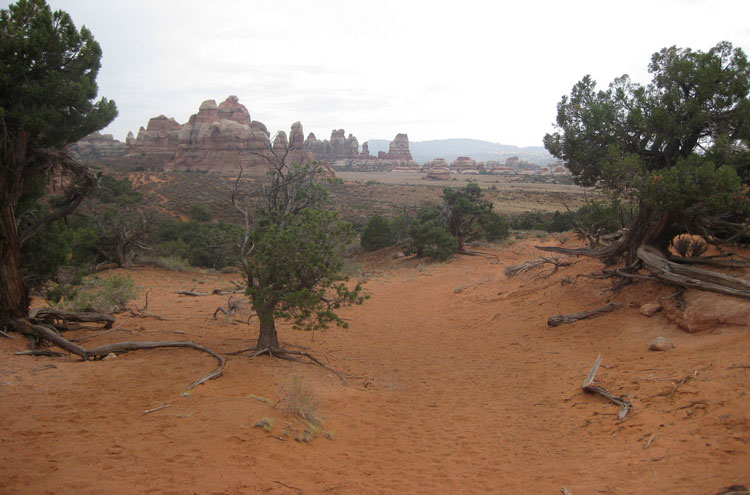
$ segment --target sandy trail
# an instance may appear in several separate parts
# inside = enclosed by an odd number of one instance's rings
[[[445,264],[424,264],[412,259],[391,260],[387,253],[363,261],[364,271],[377,274],[365,285],[372,298],[362,306],[342,311],[352,327],[309,334],[281,328],[281,340],[308,348],[348,377],[348,386],[322,368],[245,355],[230,358],[225,377],[196,388],[188,398],[181,396],[186,385],[215,366],[210,357],[188,350],[160,350],[128,354],[109,361],[80,363],[70,358],[32,358],[11,355],[26,344],[20,340],[2,340],[0,370],[0,493],[142,493],[157,494],[324,493],[359,494],[442,493],[558,493],[565,486],[574,494],[715,493],[725,486],[750,483],[750,332],[748,327],[720,327],[698,334],[686,334],[660,315],[645,319],[638,311],[640,304],[670,294],[670,289],[644,283],[615,295],[605,291],[609,282],[580,278],[573,284],[560,285],[563,278],[596,271],[597,262],[587,260],[542,279],[539,270],[505,280],[504,267],[537,256],[530,243],[518,242],[490,257],[461,257]],[[151,290],[149,311],[165,316],[167,321],[122,316],[118,331],[87,341],[90,346],[122,340],[190,339],[224,353],[247,345],[258,328],[210,318],[227,296],[183,297],[176,290],[228,287],[233,276],[141,270],[112,272],[129,275]],[[277,406],[280,382],[300,373],[321,399],[325,425],[333,440],[320,436],[310,444],[283,439],[282,429],[298,425]],[[599,353],[605,358],[597,380],[616,394],[627,394],[636,407],[622,423],[616,417],[618,408],[600,397],[582,394],[580,384]],[[548,329],[547,317],[601,306],[609,298],[626,304],[624,310],[573,324]],[[671,339],[678,347],[669,353],[648,352],[648,343],[659,334]],[[278,421],[270,434],[251,425],[265,416]],[[142,411],[168,404],[172,406],[143,416]],[[73,337],[93,334],[96,329],[71,333]]]

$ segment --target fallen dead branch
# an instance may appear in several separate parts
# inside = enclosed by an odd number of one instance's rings
[[[145,304],[143,308],[139,308],[138,306],[134,305],[134,307],[129,309],[130,314],[135,317],[148,317],[153,318],[164,321],[165,319],[163,316],[151,313],[148,312],[149,299],[149,295],[150,291],[147,291],[145,297]]]
[[[103,323],[106,328],[111,328],[115,321],[115,317],[111,314],[107,314],[88,312],[77,312],[67,311],[46,307],[32,309],[29,313],[29,318],[36,323],[45,324],[50,324],[58,328],[66,329],[66,327],[59,322],[94,323]]]
[[[167,404],[161,406],[146,410],[142,411],[142,415],[150,414],[151,413],[168,408],[173,406],[171,404]]]
[[[554,315],[549,318],[547,323],[549,327],[553,327],[568,323],[572,323],[579,320],[589,318],[596,315],[613,311],[618,309],[624,306],[620,303],[609,303],[609,304],[593,310],[574,313],[566,315]]]
[[[189,296],[194,297],[200,297],[204,296],[215,295],[215,292],[208,293],[193,291],[175,291],[176,294]]]
[[[629,410],[633,408],[632,404],[626,399],[622,397],[615,396],[602,386],[593,384],[595,377],[595,375],[601,364],[602,358],[600,354],[585,380],[583,381],[582,388],[585,392],[599,394],[621,407],[618,417],[621,420],[625,418]]]
[[[219,367],[190,384],[187,388],[191,389],[209,380],[222,376],[226,360],[216,352],[191,341],[171,341],[137,342],[129,341],[104,345],[90,349],[86,349],[75,343],[64,338],[46,325],[37,324],[25,319],[17,319],[14,326],[25,335],[48,342],[70,353],[78,356],[85,361],[91,359],[100,359],[111,353],[122,353],[140,350],[148,350],[160,348],[188,348],[209,354],[218,361]],[[32,352],[40,352],[36,350]]]
[[[273,480],[273,482],[285,487],[291,489],[298,491],[300,493],[304,493],[304,491],[303,490],[299,488],[277,480]]]
[[[553,275],[562,266],[569,266],[579,262],[579,260],[570,259],[566,260],[556,257],[541,257],[518,264],[508,266],[504,272],[507,278],[511,278],[516,275],[530,270],[546,264],[552,264],[554,266],[550,273],[546,274],[543,278],[547,278]]]

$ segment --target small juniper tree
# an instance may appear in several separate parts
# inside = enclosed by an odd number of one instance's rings
[[[326,328],[330,322],[346,328],[346,324],[335,311],[344,306],[362,303],[365,297],[359,284],[351,288],[346,277],[342,275],[342,251],[352,241],[354,234],[351,225],[338,219],[337,214],[323,208],[328,193],[320,181],[322,172],[315,166],[287,166],[279,159],[261,184],[259,198],[252,213],[247,207],[241,207],[238,193],[239,177],[231,199],[245,216],[245,236],[242,262],[247,278],[247,294],[260,323],[257,345],[252,350],[277,356],[289,358],[291,354],[303,355],[317,361],[310,355],[281,348],[276,327],[277,319],[292,320],[297,328],[308,329]]]

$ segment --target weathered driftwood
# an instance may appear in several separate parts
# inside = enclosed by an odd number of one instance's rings
[[[609,303],[609,304],[593,310],[574,313],[566,315],[554,315],[549,318],[547,324],[551,327],[559,326],[560,325],[574,322],[579,320],[588,318],[596,315],[613,311],[622,307],[622,303]]]
[[[621,420],[625,418],[629,410],[633,408],[632,404],[625,398],[616,396],[603,387],[599,385],[594,384],[595,375],[601,365],[602,357],[599,355],[593,367],[592,367],[582,385],[582,389],[586,392],[599,394],[621,407],[618,417]]]
[[[61,321],[83,323],[103,323],[106,328],[111,328],[115,321],[115,317],[111,314],[107,314],[88,312],[77,312],[67,311],[46,307],[32,309],[29,314],[29,318],[35,322],[38,323]]]
[[[511,278],[516,275],[546,264],[554,265],[554,267],[550,273],[545,276],[546,278],[556,273],[560,266],[568,266],[577,263],[578,261],[570,259],[566,260],[556,257],[542,257],[523,262],[523,263],[508,266],[504,272],[507,278]]]
[[[694,264],[721,267],[750,267],[750,260],[724,259],[718,259],[714,257],[690,257],[670,256],[667,260],[681,264]]]
[[[215,295],[215,292],[209,293],[200,292],[194,291],[176,291],[175,293],[182,295],[184,295],[194,297],[199,297],[204,296]]]
[[[110,353],[122,353],[139,350],[147,350],[161,348],[189,348],[209,354],[218,361],[219,367],[211,372],[190,384],[187,389],[191,389],[209,380],[222,376],[226,360],[220,355],[212,350],[190,341],[172,341],[138,342],[129,341],[109,344],[90,349],[86,349],[75,343],[64,338],[45,325],[34,324],[26,320],[16,320],[16,327],[25,334],[47,341],[64,350],[80,357],[84,360],[103,358]]]
[[[651,246],[644,245],[637,249],[638,258],[644,263],[645,268],[655,275],[658,279],[667,283],[740,297],[750,298],[750,281],[724,274],[671,262],[665,258],[659,250]]]

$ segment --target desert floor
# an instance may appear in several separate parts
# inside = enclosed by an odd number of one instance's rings
[[[185,393],[187,385],[216,366],[208,355],[185,349],[138,351],[102,361],[13,355],[28,346],[24,338],[0,339],[0,494],[402,494],[406,493],[623,494],[714,494],[731,485],[750,485],[750,324],[750,301],[718,296],[714,307],[727,304],[707,330],[688,334],[660,312],[647,319],[638,308],[648,301],[674,305],[673,289],[646,280],[616,293],[607,290],[613,281],[579,277],[602,269],[596,260],[583,260],[552,273],[550,264],[506,279],[504,268],[541,255],[528,240],[491,248],[476,248],[487,256],[461,256],[441,265],[408,258],[392,259],[393,250],[370,255],[359,261],[371,299],[342,313],[351,326],[309,333],[281,324],[280,337],[288,347],[307,350],[346,376],[346,384],[325,368],[246,354],[228,357],[224,376]],[[105,271],[134,278],[142,289],[137,305],[149,290],[149,311],[165,320],[121,315],[112,332],[97,336],[103,329],[89,328],[66,333],[69,338],[89,337],[86,347],[124,340],[191,340],[225,353],[250,345],[257,332],[257,319],[249,325],[211,316],[228,295],[189,297],[175,291],[226,289],[240,276],[142,269]],[[310,443],[294,441],[302,422],[285,414],[281,387],[297,375],[319,398],[324,430]],[[616,395],[626,395],[635,408],[618,421],[618,407],[600,396],[583,393],[580,385],[599,354],[604,360],[595,380]],[[625,304],[622,310],[550,329],[547,317],[600,307],[610,300]],[[677,348],[668,352],[649,352],[649,343],[659,335],[672,340]],[[276,419],[270,433],[252,425],[263,418]],[[705,296],[688,290],[686,303],[699,305]]]

